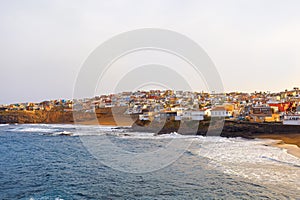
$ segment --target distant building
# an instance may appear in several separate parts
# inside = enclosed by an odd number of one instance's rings
[[[192,120],[199,121],[204,120],[205,112],[203,111],[187,111],[183,112],[177,112],[177,116],[175,116],[175,120],[179,121],[180,120]]]
[[[144,121],[152,121],[153,116],[152,115],[151,113],[147,112],[144,113],[139,115],[139,120]]]
[[[253,118],[254,122],[260,122],[271,121],[272,115],[272,111],[271,107],[267,106],[255,106],[257,107],[253,107],[250,116]]]
[[[211,109],[211,117],[232,117],[233,112],[231,112],[233,111],[223,106],[218,106]]]
[[[286,115],[285,117],[284,115],[283,124],[286,125],[300,125],[300,115]]]

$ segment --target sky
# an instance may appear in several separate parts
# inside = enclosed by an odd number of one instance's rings
[[[300,11],[300,1],[294,0],[281,1],[277,0],[241,0],[211,1],[192,0],[188,1],[174,0],[118,0],[94,0],[81,1],[77,0],[9,0],[0,0],[0,69],[1,73],[0,84],[0,104],[32,101],[36,102],[48,99],[72,98],[73,90],[75,82],[82,65],[92,51],[104,42],[114,36],[124,32],[142,28],[158,28],[171,30],[183,34],[199,44],[206,52],[214,63],[221,77],[225,91],[243,91],[247,92],[260,91],[280,91],[300,86]]]

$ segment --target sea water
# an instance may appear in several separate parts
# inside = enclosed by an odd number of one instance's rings
[[[110,127],[39,124],[41,125],[0,125],[0,199],[28,199],[32,200],[39,199],[43,200],[91,199],[300,199],[300,159],[288,154],[285,150],[267,145],[272,140],[249,140],[238,138],[205,137],[199,136],[184,136],[174,133],[158,136],[151,133],[128,132],[128,129]],[[190,141],[189,145],[176,160],[161,168],[153,171],[133,173],[112,167],[92,154],[84,143],[85,138],[95,139],[108,138],[113,144],[126,151],[136,153],[150,152],[163,147],[173,140],[181,142]],[[108,148],[103,148],[102,153],[109,157],[115,154]]]

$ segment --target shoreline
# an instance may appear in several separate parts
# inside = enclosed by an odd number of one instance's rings
[[[300,159],[300,134],[295,133],[293,134],[289,133],[273,134],[267,133],[266,133],[259,135],[259,134],[254,136],[254,138],[265,139],[271,139],[275,141],[270,144],[266,144],[268,145],[282,149],[286,150],[287,153],[296,157]],[[116,126],[116,127],[124,125],[125,124],[120,125],[122,124],[117,125],[116,123],[111,123],[107,121],[98,125],[105,125]],[[248,137],[243,137],[243,138],[247,139],[251,139]],[[89,123],[85,124],[83,125],[89,125]],[[220,137],[227,137],[225,136],[221,136],[220,134]],[[124,123],[127,125],[129,124]],[[96,122],[97,123],[95,120],[94,123]]]
[[[267,134],[256,135],[256,138],[263,139],[271,139],[276,140],[278,141],[277,145],[293,145],[299,148],[300,150],[300,134],[298,133],[290,134],[292,133],[282,134],[269,134],[265,133]]]
[[[257,138],[262,139],[271,139],[275,141],[271,143],[266,143],[266,145],[268,145],[282,149],[286,150],[287,153],[292,155],[300,159],[300,134],[265,134],[261,135],[258,135]]]
[[[154,122],[149,126],[148,122],[138,120],[138,116],[129,116],[123,114],[127,107],[119,107],[112,109],[108,108],[96,110],[96,113],[79,113],[55,111],[47,112],[43,111],[31,112],[0,112],[0,124],[68,124],[91,125],[95,125],[123,127],[130,127],[131,131],[152,132],[159,134],[164,134],[174,132],[184,135],[201,135],[205,136],[210,125],[210,121],[202,121],[198,123],[192,122],[180,122],[172,120],[169,120],[163,123],[158,122]],[[246,122],[225,120],[224,124],[220,124],[222,127],[221,137],[240,137],[250,139],[258,138],[261,139],[270,139],[277,140],[277,143],[271,145],[279,148],[286,149],[287,152],[299,158],[300,158],[300,126],[292,126],[275,123],[252,123]],[[218,123],[214,125],[218,127]],[[75,115],[76,120],[73,119]]]
[[[279,148],[286,151],[286,153],[287,153],[294,156],[295,157],[300,159],[300,148],[296,145],[292,144],[288,144],[284,142],[281,140],[274,140],[274,142],[269,143],[265,143],[265,145]],[[258,138],[261,139],[271,139],[269,138]]]
[[[288,152],[287,153],[292,155],[300,159],[300,148],[296,145],[291,144],[287,144],[280,142],[276,144],[271,145],[273,146],[276,147],[283,149],[284,149]]]
[[[254,139],[254,138],[266,140],[269,139],[273,140],[273,142],[266,142],[265,145],[279,148],[285,150],[289,154],[294,156],[300,159],[300,134],[298,133],[290,134],[292,133],[282,133],[278,134],[268,133],[263,133],[259,134],[255,134],[252,138],[240,136],[235,136],[237,137],[241,137],[247,139]],[[84,125],[89,126],[89,125],[93,126],[98,125],[103,126],[107,126],[124,127],[134,130],[132,126],[129,126],[128,121],[117,124],[111,119],[107,120],[94,120],[78,123],[78,125]],[[74,123],[47,123],[50,124],[72,124],[77,125]],[[229,137],[227,136],[221,136],[220,134],[220,137]],[[38,123],[32,123],[35,124],[40,124]],[[8,125],[10,124],[6,124],[4,125]]]

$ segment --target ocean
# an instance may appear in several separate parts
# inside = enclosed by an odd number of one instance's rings
[[[130,132],[125,128],[120,128],[100,126],[80,126],[55,124],[9,125],[0,125],[0,199],[49,200],[90,199],[300,199],[300,159],[288,154],[286,150],[268,145],[272,140],[211,137],[193,136],[182,136],[176,133],[157,136],[151,133]]]

